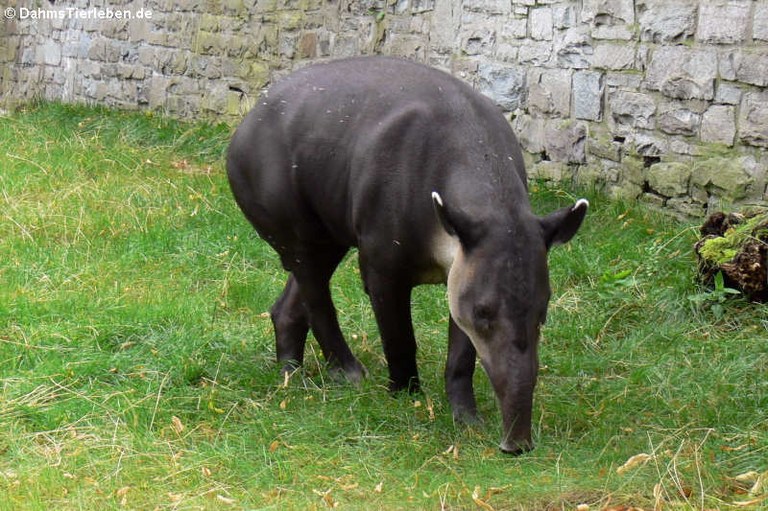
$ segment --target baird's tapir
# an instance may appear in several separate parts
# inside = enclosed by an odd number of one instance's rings
[[[358,382],[367,372],[344,341],[329,289],[330,277],[350,247],[358,247],[360,272],[374,311],[389,371],[390,390],[416,391],[419,387],[415,340],[410,311],[412,287],[427,283],[446,283],[450,314],[447,364],[445,368],[446,389],[455,419],[473,421],[477,414],[472,381],[477,356],[489,377],[503,413],[502,451],[519,454],[532,448],[531,413],[538,368],[537,344],[550,296],[547,257],[549,247],[569,240],[579,228],[589,205],[584,199],[542,218],[532,213],[527,194],[527,181],[520,147],[500,109],[491,101],[448,73],[408,61],[382,57],[360,57],[313,65],[294,72],[271,87],[237,129],[228,148],[227,171],[234,197],[249,221],[278,254],[289,275],[285,289],[271,310],[278,360],[287,372],[302,364],[307,333],[311,327],[329,367]]]

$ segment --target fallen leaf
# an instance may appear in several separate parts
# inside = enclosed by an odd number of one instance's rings
[[[285,410],[287,406],[288,400],[287,398],[280,402],[279,407],[281,410]]]
[[[426,401],[426,405],[428,412],[429,419],[430,421],[434,421],[435,419],[435,415],[433,405],[431,398],[427,397]]]
[[[757,481],[761,474],[755,471],[754,471],[750,471],[736,476],[732,479],[738,482],[749,484],[753,484]]]
[[[335,502],[331,494],[332,489],[329,489],[323,492],[317,490],[313,490],[314,493],[321,497],[324,503],[330,508],[334,508],[338,506],[338,502]]]
[[[285,388],[287,388],[288,387],[291,374],[291,372],[287,371],[285,371],[284,374],[284,379],[282,387]]]
[[[126,507],[127,503],[127,494],[130,489],[131,488],[127,486],[121,488],[116,491],[116,497],[120,498],[119,502],[120,506]]]
[[[383,489],[383,480],[374,487],[374,492],[377,493],[382,493]]]
[[[734,507],[735,506],[742,507],[748,507],[756,505],[761,503],[766,500],[767,497],[768,499],[768,495],[757,498],[747,501],[739,501],[733,502]]]
[[[472,494],[472,498],[476,505],[488,511],[495,511],[493,507],[489,504],[480,498],[480,486],[475,486]]]
[[[185,428],[183,424],[180,419],[176,416],[173,416],[171,420],[172,424],[172,429],[179,435],[183,432]]]
[[[270,445],[269,448],[269,452],[275,452],[279,447],[280,443],[278,440],[274,440]]]
[[[723,446],[722,445],[721,450],[727,452],[731,452],[740,451],[750,446],[748,445],[750,444],[744,444],[737,446],[733,447],[729,446]]]
[[[586,504],[579,504],[576,509],[576,511],[590,511],[590,506]]]
[[[203,466],[202,468],[201,466],[201,472],[204,477],[210,477],[212,474],[211,470],[207,467]]]
[[[767,486],[768,472],[764,472],[758,476],[752,487],[749,492],[749,496],[757,496],[762,495],[766,492]]]
[[[629,470],[643,465],[653,458],[651,455],[644,453],[640,453],[629,458],[621,467],[617,468],[616,472],[621,475]]]
[[[224,504],[229,505],[234,505],[236,502],[236,500],[219,494],[216,494],[216,499]]]
[[[658,483],[653,487],[654,503],[654,511],[661,511],[663,507],[663,497],[664,493],[662,483]]]

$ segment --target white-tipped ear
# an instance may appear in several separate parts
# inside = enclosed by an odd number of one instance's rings
[[[433,191],[431,195],[434,208],[439,221],[444,230],[451,236],[455,236],[456,232],[450,221],[448,219],[448,214],[442,199],[440,195],[437,191]]]
[[[573,206],[563,208],[545,217],[540,220],[543,230],[544,237],[547,248],[560,244],[566,243],[573,237],[581,225],[587,211],[589,204],[586,199],[579,199]]]
[[[583,208],[587,209],[589,207],[589,203],[587,199],[581,198],[582,199],[578,199],[574,206],[573,205],[572,211],[574,211],[583,207]]]

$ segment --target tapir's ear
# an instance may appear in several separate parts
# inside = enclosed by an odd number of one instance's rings
[[[568,242],[575,234],[578,230],[588,210],[589,204],[586,199],[579,199],[574,205],[563,208],[545,217],[540,220],[542,227],[547,248]]]
[[[451,236],[458,236],[455,228],[450,221],[448,212],[439,193],[435,191],[433,191],[431,196],[435,212],[444,230]]]
[[[482,236],[484,231],[481,225],[474,222],[459,210],[453,209],[446,205],[438,192],[432,191],[432,200],[435,211],[439,221],[445,231],[450,235],[458,238],[465,250],[471,250]]]

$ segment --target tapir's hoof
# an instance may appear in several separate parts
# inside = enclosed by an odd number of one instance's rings
[[[420,382],[418,377],[412,377],[406,382],[398,382],[390,381],[389,384],[388,389],[390,393],[395,394],[402,392],[406,392],[409,394],[416,394],[421,392]]]
[[[358,386],[368,375],[368,371],[359,361],[355,360],[346,367],[335,366],[331,367],[330,371],[334,379],[340,378],[344,379]]]
[[[530,451],[534,448],[533,442],[528,441],[521,442],[503,442],[498,446],[503,453],[508,454],[515,456],[521,455]]]
[[[288,360],[290,361],[285,361],[280,371],[281,378],[288,378],[301,368],[301,364],[292,360]]]
[[[454,407],[453,416],[454,422],[458,424],[462,424],[468,426],[473,426],[478,425],[482,423],[482,421],[478,415],[475,407]]]

